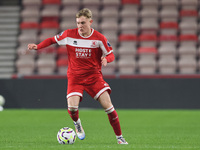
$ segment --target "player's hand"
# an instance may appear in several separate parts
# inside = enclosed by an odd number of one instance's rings
[[[28,44],[28,50],[37,50],[37,45],[35,44]]]
[[[105,57],[101,57],[101,63],[103,66],[107,66],[107,59]]]

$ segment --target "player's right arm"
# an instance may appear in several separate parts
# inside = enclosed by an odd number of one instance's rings
[[[28,45],[28,50],[35,50],[47,47],[51,45],[56,43],[56,41],[54,37],[52,37],[47,39],[46,39],[37,45],[33,43],[29,44]]]
[[[29,44],[28,45],[28,50],[37,50],[37,45],[33,43]]]

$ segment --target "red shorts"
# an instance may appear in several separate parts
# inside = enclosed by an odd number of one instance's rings
[[[93,74],[86,77],[82,78],[75,77],[73,76],[68,77],[68,83],[67,94],[67,98],[71,97],[72,96],[80,96],[82,101],[83,94],[84,89],[88,94],[96,100],[98,99],[100,95],[106,91],[108,91],[109,95],[111,93],[111,89],[108,83],[105,82],[101,74]]]

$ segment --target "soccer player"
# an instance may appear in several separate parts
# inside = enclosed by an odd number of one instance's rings
[[[97,31],[91,28],[92,21],[92,13],[89,9],[85,8],[76,13],[76,18],[77,28],[73,29],[68,29],[57,35],[53,37],[47,39],[43,41],[38,45],[34,44],[28,44],[28,50],[36,49],[35,50],[43,48],[48,46],[52,44],[58,43],[58,45],[65,45],[68,53],[68,68],[67,75],[68,81],[67,96],[68,108],[68,112],[70,116],[74,122],[75,127],[78,138],[82,140],[85,138],[85,133],[82,126],[81,121],[79,117],[79,104],[82,100],[83,92],[84,90],[92,97],[99,102],[107,114],[110,123],[115,133],[117,140],[118,144],[128,144],[123,137],[117,112],[116,112],[110,98],[111,89],[109,85],[104,80],[101,71],[101,65],[105,66],[111,62],[115,59],[112,48],[106,37]]]

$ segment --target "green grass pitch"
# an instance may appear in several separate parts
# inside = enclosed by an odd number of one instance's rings
[[[86,133],[86,139],[81,141],[77,138],[75,143],[72,145],[60,145],[57,141],[56,136],[59,129],[66,126],[74,129],[73,123],[66,110],[60,109],[6,109],[0,113],[0,150],[53,150],[74,149],[89,150],[87,149],[98,150],[116,149],[123,150],[155,150],[159,149],[164,150],[200,150],[200,110],[127,110],[117,109],[117,110],[121,124],[122,131],[125,138],[129,143],[128,145],[118,145],[113,131],[109,123],[107,116],[103,110],[88,110],[80,109],[80,117],[82,121],[82,124]]]

